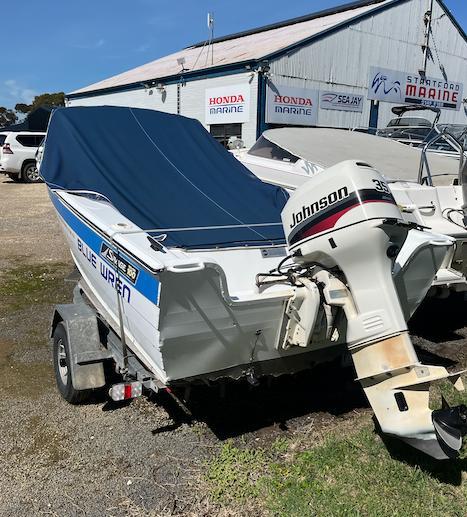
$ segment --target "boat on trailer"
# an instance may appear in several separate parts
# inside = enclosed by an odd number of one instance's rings
[[[450,291],[467,292],[467,231],[465,223],[465,200],[467,196],[467,157],[460,142],[448,133],[439,132],[421,149],[413,148],[393,140],[360,132],[326,128],[284,128],[266,130],[250,149],[234,150],[233,154],[248,168],[263,181],[287,189],[290,193],[305,183],[314,175],[342,161],[351,159],[371,164],[383,175],[406,221],[425,226],[435,232],[451,236],[456,240],[456,250],[451,260],[443,263],[433,282],[434,291],[444,296]],[[428,152],[431,145],[441,141],[447,142],[458,150],[457,159]]]
[[[296,372],[346,353],[352,358],[356,373],[384,433],[398,437],[436,458],[456,457],[466,431],[467,409],[462,406],[432,410],[429,406],[430,384],[448,378],[457,389],[463,389],[460,373],[450,374],[443,367],[420,364],[405,324],[427,292],[440,265],[453,253],[453,239],[404,221],[383,176],[366,162],[345,161],[314,177],[290,196],[281,188],[262,182],[221,146],[194,120],[150,110],[116,107],[58,108],[51,117],[40,169],[81,277],[72,304],[56,306],[52,322],[55,373],[59,390],[66,400],[78,403],[91,389],[106,386],[103,363],[110,360],[125,381],[109,388],[115,401],[140,395],[143,389],[156,390],[225,378],[238,379],[244,377],[254,383],[261,376]]]

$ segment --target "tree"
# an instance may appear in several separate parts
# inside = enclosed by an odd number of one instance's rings
[[[16,111],[21,113],[26,114],[39,107],[44,105],[49,106],[56,107],[65,105],[65,97],[64,92],[58,92],[54,93],[46,93],[39,95],[35,97],[31,104],[20,103],[16,104],[15,109]]]
[[[13,124],[17,121],[17,117],[16,113],[12,110],[4,107],[0,107],[0,127],[4,127]]]
[[[15,110],[20,113],[27,114],[31,109],[31,105],[26,104],[22,103],[19,103],[15,105]]]
[[[35,109],[43,105],[55,107],[64,106],[65,104],[65,96],[64,92],[58,92],[54,93],[45,93],[35,97],[32,103],[32,109]]]

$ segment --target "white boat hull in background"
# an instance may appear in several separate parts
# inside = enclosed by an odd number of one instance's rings
[[[388,185],[406,221],[431,229],[433,232],[450,236],[456,240],[456,248],[455,253],[450,255],[441,266],[433,282],[438,294],[446,294],[445,289],[456,292],[467,292],[467,232],[463,223],[462,209],[463,199],[462,186],[450,184],[442,177],[441,185],[433,186],[421,185],[414,181],[394,180],[388,179]],[[296,163],[265,158],[249,154],[245,149],[233,151],[234,156],[254,174],[264,182],[284,188],[291,193],[311,179],[315,175],[325,171],[324,167],[317,163],[304,159],[299,159]],[[414,170],[413,178],[417,176]]]

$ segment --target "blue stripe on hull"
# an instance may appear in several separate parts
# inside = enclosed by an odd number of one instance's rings
[[[86,245],[90,249],[103,260],[105,260],[100,254],[101,246],[102,242],[106,243],[110,248],[115,249],[109,241],[105,240],[81,220],[62,203],[56,194],[49,191],[52,202],[55,208],[65,222],[70,228]],[[153,303],[157,305],[160,286],[160,282],[150,273],[137,264],[129,257],[120,251],[120,255],[139,271],[135,286],[128,280],[124,279],[132,288],[136,290]],[[122,274],[121,278],[125,278]]]

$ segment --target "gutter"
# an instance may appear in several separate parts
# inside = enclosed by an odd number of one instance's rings
[[[208,69],[194,70],[167,76],[157,77],[123,85],[120,85],[82,92],[66,94],[65,97],[68,100],[76,99],[86,97],[93,97],[107,94],[118,93],[125,91],[131,91],[143,89],[149,85],[154,88],[157,83],[161,83],[165,86],[173,84],[188,82],[208,78],[213,78],[221,76],[232,75],[249,71],[249,67],[254,68],[259,62],[255,60],[250,60],[232,64],[215,66]]]

